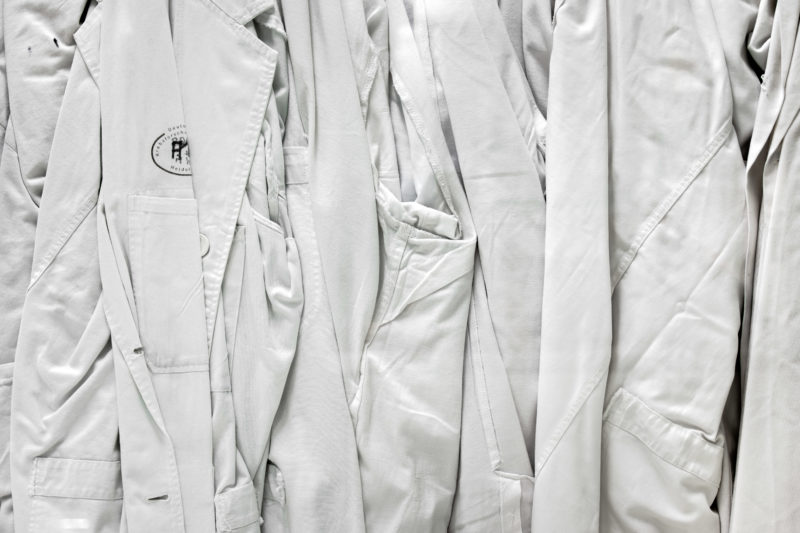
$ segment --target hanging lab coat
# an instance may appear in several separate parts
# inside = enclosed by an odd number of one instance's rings
[[[596,68],[607,71],[608,85],[596,81],[607,78],[603,71],[586,87],[608,101],[584,117],[588,121],[609,120],[594,142],[601,146],[608,141],[608,234],[594,232],[596,243],[608,238],[612,344],[609,349],[585,360],[576,370],[569,391],[577,392],[580,403],[563,402],[561,431],[567,431],[555,447],[571,451],[573,463],[551,473],[561,479],[550,483],[538,477],[534,500],[557,504],[556,509],[534,505],[534,524],[547,529],[625,531],[720,531],[725,521],[714,508],[727,459],[722,415],[734,376],[744,289],[744,266],[748,227],[745,214],[744,171],[739,143],[733,127],[730,80],[711,4],[697,3],[681,7],[656,3],[633,10],[610,1],[596,12],[596,25],[572,26],[577,6],[568,0],[557,7],[551,80],[559,80],[557,47],[566,30],[573,40],[585,36],[599,40],[598,48],[609,47]],[[553,377],[545,372],[545,358],[570,358],[570,352],[551,343],[558,330],[547,321],[560,315],[548,307],[567,308],[566,291],[587,278],[575,275],[575,268],[593,268],[582,258],[565,272],[573,279],[561,282],[560,301],[550,300],[546,273],[541,383]],[[558,150],[549,144],[550,183],[555,183],[564,162],[581,156]],[[549,193],[548,216],[580,216],[562,210]],[[601,430],[596,392],[602,389],[608,371]],[[557,114],[551,97],[551,124],[566,125]],[[559,515],[558,511],[580,502],[581,511]],[[559,334],[567,337],[572,330],[565,322]],[[574,379],[593,371],[591,380]],[[540,396],[540,422],[545,400]],[[595,341],[595,351],[605,345]]]
[[[426,2],[425,9],[415,10],[413,17],[420,50],[431,50],[431,72],[435,72],[440,94],[438,105],[443,122],[450,128],[452,156],[457,159],[478,237],[479,265],[476,272],[471,309],[465,376],[459,482],[450,529],[529,530],[533,484],[531,460],[533,453],[538,365],[541,288],[544,244],[543,151],[544,121],[535,104],[497,7],[484,1],[457,7],[443,2]],[[494,107],[475,106],[476,94],[494,101]],[[468,63],[454,59],[467,52]]]
[[[193,91],[191,82],[182,87],[189,131],[194,131],[193,177],[199,182],[214,183],[214,176],[224,175],[234,156],[243,157],[241,148],[255,146],[243,190],[241,202],[225,268],[210,349],[210,363],[216,531],[261,531],[261,509],[267,481],[270,434],[294,355],[303,303],[299,257],[288,217],[285,193],[280,104],[273,90],[280,52],[269,45],[277,42],[280,49],[283,30],[276,3],[267,0],[248,16],[258,16],[258,26],[247,24],[248,33],[225,32],[218,17],[209,17],[209,10],[187,10],[185,44],[187,48],[184,75],[186,79],[204,79],[208,70],[230,71],[242,45],[248,44],[254,51],[251,60],[258,60],[258,86],[230,85],[226,80],[204,85],[204,91]],[[233,111],[208,107],[208,101],[225,101],[251,107],[247,120],[258,124],[257,134],[250,130],[238,139],[232,131],[230,144],[220,143],[215,125],[228,120]],[[252,64],[245,60],[231,76],[247,76]],[[203,35],[220,35],[218,39],[208,40]]]
[[[10,0],[3,5],[3,34],[8,46],[4,53],[3,145],[0,169],[3,185],[0,195],[0,227],[5,228],[1,241],[3,249],[15,251],[8,255],[0,268],[0,281],[4,297],[0,309],[4,326],[0,332],[0,364],[13,363],[25,293],[30,277],[37,215],[55,127],[75,49],[73,34],[92,4],[77,0],[66,1],[54,10],[51,2],[32,0]]]
[[[358,98],[351,85],[352,73],[339,2],[290,2],[281,3],[288,44],[287,79],[288,105],[283,141],[287,206],[301,264],[304,305],[295,355],[271,437],[267,487],[263,503],[264,531],[308,531],[357,532],[365,530],[361,482],[353,424],[349,413],[347,392],[357,381],[358,358],[371,315],[377,288],[377,225],[368,152],[358,107]]]
[[[13,511],[11,491],[10,466],[10,424],[11,402],[11,389],[13,382],[13,362],[0,363],[0,528],[13,532]],[[5,55],[2,20],[3,6],[0,6],[0,137],[5,142],[0,150],[0,176],[6,175],[2,160],[3,153],[7,150],[5,140],[8,123],[9,112]],[[0,205],[0,210],[9,211],[14,210],[10,205]],[[4,196],[0,196],[0,202],[6,204],[7,200]],[[18,332],[17,328],[13,327],[14,332]],[[22,289],[16,288],[20,294]],[[21,305],[16,302],[19,307],[21,312]],[[9,311],[4,310],[4,315]],[[23,282],[22,287],[27,286]]]
[[[474,264],[475,235],[465,197],[447,149],[425,68],[418,52],[407,13],[401,2],[390,0],[384,10],[374,4],[365,5],[359,0],[345,8],[348,31],[359,35],[353,62],[374,76],[357,78],[366,84],[358,87],[372,156],[376,206],[381,238],[380,262],[381,272],[378,299],[361,358],[359,382],[349,408],[356,428],[367,531],[441,531],[449,523],[457,476],[460,429],[464,343]],[[376,46],[368,33],[367,18],[384,17],[385,42]],[[397,198],[398,188],[415,194],[413,198]],[[394,139],[408,150],[394,152]],[[367,61],[356,59],[361,52]],[[400,187],[390,186],[399,179]]]
[[[607,70],[607,13],[605,2],[584,3],[568,1],[557,4],[555,13],[548,103],[547,160],[547,200],[541,343],[534,470],[536,481],[533,498],[533,531],[597,531],[599,518],[600,454],[600,431],[606,379],[611,348],[611,305],[609,243],[609,167]]]
[[[27,0],[10,0],[2,6],[3,51],[0,114],[0,134],[4,141],[0,155],[0,249],[6,251],[0,269],[0,291],[4,295],[0,304],[0,322],[4,325],[0,331],[0,401],[3,411],[0,421],[0,529],[11,531],[13,527],[12,519],[9,444],[11,398],[15,355],[23,304],[31,274],[36,223],[54,130],[75,48],[73,34],[92,5],[80,0],[63,2],[54,10],[52,3]]]
[[[291,245],[279,211],[261,205],[241,214],[247,177],[266,177],[252,170],[269,98],[275,55],[244,25],[250,20],[238,4],[229,3],[224,13],[211,3],[172,3],[175,26],[171,37],[168,3],[157,1],[135,6],[115,3],[91,16],[77,36],[81,60],[75,62],[54,153],[53,204],[42,210],[41,249],[26,307],[20,346],[25,348],[23,386],[15,398],[15,498],[24,529],[55,531],[81,526],[93,531],[221,531],[260,526],[259,478],[264,483],[269,424],[259,425],[274,414],[293,350],[268,343],[249,347],[237,337],[236,364],[220,361],[215,355],[227,352],[217,320],[232,320],[219,311],[220,288],[229,273],[265,287],[255,308],[263,310],[276,288],[280,294],[269,313],[289,307],[290,323],[300,316],[296,266],[291,268]],[[212,387],[216,396],[242,402],[258,390],[261,413],[244,413],[239,425],[257,427],[244,435],[222,401],[212,406]],[[269,232],[251,231],[250,245],[240,246],[232,264],[246,256],[244,269],[226,269],[235,232],[241,238],[259,209]],[[208,68],[224,65],[226,77],[242,77],[238,85],[208,83]],[[269,327],[273,320],[244,315],[236,330]],[[236,465],[212,463],[212,447],[236,455]],[[143,27],[153,37],[142,46],[130,47],[130,39]],[[209,106],[203,94],[211,89],[232,109]],[[40,330],[61,323],[60,334],[45,342]],[[54,396],[45,402],[38,396],[45,379]],[[75,321],[64,324],[59,306],[68,306]],[[194,130],[195,162],[190,160],[188,129]],[[293,336],[290,327],[275,334],[275,344]],[[240,380],[243,373],[254,373],[259,389]],[[227,37],[207,43],[209,31]],[[239,215],[245,218],[244,230],[235,231]],[[73,290],[55,292],[69,283]],[[239,296],[231,288],[228,300]],[[255,307],[243,305],[246,314]]]
[[[48,168],[48,187],[40,206],[32,274],[23,309],[15,371],[16,383],[12,397],[12,488],[16,531],[61,531],[77,526],[97,531],[116,531],[120,530],[122,488],[119,461],[117,411],[113,361],[109,345],[109,333],[100,299],[100,279],[95,218],[100,175],[99,89],[83,54],[72,65]],[[89,48],[84,38],[99,30],[100,7],[94,10],[76,36],[76,44],[88,52]]]
[[[720,531],[727,520],[719,503],[728,498],[729,485],[721,483],[730,468],[722,416],[734,377],[744,293],[744,270],[748,228],[745,207],[745,174],[739,141],[733,126],[733,96],[724,51],[711,2],[697,2],[677,10],[672,3],[650,5],[646,11],[631,10],[609,2],[610,84],[610,233],[613,339],[603,424],[600,531]],[[638,31],[648,39],[630,40]]]
[[[763,81],[748,158],[749,210],[753,224],[757,222],[758,234],[752,241],[751,267],[754,271],[749,336],[743,338],[747,354],[743,359],[743,406],[731,518],[731,532],[762,531],[787,532],[796,530],[800,517],[797,501],[799,463],[795,452],[798,424],[796,407],[798,402],[797,313],[796,259],[798,158],[795,151],[800,133],[797,120],[800,103],[798,88],[800,71],[799,6],[792,2],[762,2],[749,48],[764,70]]]

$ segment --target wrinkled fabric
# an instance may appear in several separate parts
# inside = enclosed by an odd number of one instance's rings
[[[793,531],[799,527],[794,449],[796,383],[793,221],[800,9],[793,0],[604,1],[552,0],[140,0],[5,0],[0,7],[0,252],[0,531],[217,532],[698,532]]]
[[[566,1],[556,6],[550,72],[547,142],[547,196],[541,338],[534,471],[536,482],[533,497],[533,531],[597,531],[599,526],[601,420],[611,347],[611,301],[609,243],[609,123],[607,7],[605,1],[587,5]],[[582,69],[571,67],[576,58],[581,58]]]
[[[536,413],[544,233],[544,149],[545,121],[533,98],[509,37],[504,31],[500,11],[490,3],[477,0],[465,9],[454,9],[452,4],[428,1],[423,8],[414,11],[414,21],[424,17],[427,31],[414,33],[422,49],[431,48],[432,83],[440,87],[438,102],[440,113],[449,129],[451,155],[458,164],[478,237],[478,257],[470,314],[464,390],[459,482],[450,530],[512,530],[512,526],[530,531],[535,419]],[[497,105],[492,108],[473,106],[476,93],[490,96]],[[515,246],[516,242],[526,242],[526,247]]]
[[[377,304],[361,358],[359,384],[349,405],[355,428],[364,497],[365,522],[368,531],[440,531],[447,528],[456,484],[460,430],[464,342],[476,240],[465,197],[448,154],[431,91],[404,6],[400,1],[389,0],[386,5],[388,55],[381,59],[374,49],[366,56],[376,67],[376,75],[359,89],[367,122],[391,120],[390,129],[367,125],[368,138],[378,149],[373,150],[376,206],[381,238],[380,260],[381,274]],[[381,161],[385,156],[400,169],[399,181],[414,196],[402,202],[383,181],[392,177]],[[379,136],[394,131],[407,142],[413,160],[381,152],[393,143]],[[347,29],[361,32],[368,47],[366,18],[353,24]],[[430,321],[438,325],[435,329],[424,327]]]
[[[269,431],[293,354],[302,303],[298,263],[277,177],[268,171],[259,127],[264,124],[269,93],[254,101],[255,111],[241,116],[257,129],[229,123],[232,132],[244,132],[251,152],[242,158],[234,133],[228,146],[213,139],[205,159],[190,165],[185,121],[197,131],[195,144],[204,147],[204,131],[217,123],[215,113],[195,97],[191,80],[210,53],[177,56],[181,68],[179,77],[172,46],[190,43],[203,27],[187,25],[198,33],[170,30],[170,20],[196,20],[230,32],[229,20],[214,5],[152,2],[132,14],[128,5],[117,3],[103,13],[91,14],[79,33],[80,61],[74,65],[58,138],[51,166],[59,184],[48,188],[55,204],[42,209],[37,245],[42,247],[32,283],[45,291],[38,301],[31,290],[25,303],[31,317],[21,331],[27,357],[17,372],[26,383],[13,399],[19,415],[14,433],[18,479],[19,529],[51,531],[87,526],[90,530],[229,531],[251,524],[260,529],[260,500],[265,480]],[[251,228],[246,262],[238,248],[232,259],[228,287],[243,282],[262,289],[246,293],[247,320],[233,321],[238,310],[231,304],[228,316],[217,320],[221,274],[228,262],[225,235],[231,240],[248,175],[264,195],[252,194],[258,206],[242,215]],[[78,344],[69,373],[49,364],[70,350],[50,351],[38,331],[63,314],[52,303],[52,276],[75,276],[83,291],[67,295],[74,314],[77,294],[92,313],[65,328],[59,340],[65,347]],[[243,78],[269,89],[276,58],[251,30],[240,29],[224,45],[252,51],[250,63],[240,55]],[[37,401],[35,371],[41,380],[50,372],[80,377],[77,384],[65,381],[61,408],[47,414],[53,401]],[[229,374],[217,367],[210,381],[209,366],[217,345],[227,352],[224,335],[209,339],[206,332],[226,323],[233,323]],[[235,490],[228,490],[224,461],[212,468],[212,439],[219,429],[234,431],[216,440],[219,454],[228,443],[236,455]],[[264,326],[247,321],[259,318],[280,323],[286,335],[251,345],[248,337]],[[219,203],[216,178],[224,166],[237,169],[230,203]],[[142,27],[150,27],[158,37],[147,42],[161,62],[147,61],[148,50],[129,47],[129,39]],[[260,408],[253,416],[240,408],[238,429],[230,404],[249,404],[258,393]],[[102,394],[108,397],[100,411],[81,402]],[[86,155],[74,149],[92,131],[95,137]],[[216,402],[212,419],[211,383],[230,402]],[[126,74],[129,67],[152,74],[132,83]],[[252,101],[253,86],[239,85],[244,100]],[[26,500],[22,486],[42,486]],[[90,431],[86,434],[68,431],[75,423]],[[253,164],[260,138],[262,165]],[[222,481],[215,497],[214,471]],[[199,217],[199,205],[214,206]],[[261,79],[250,77],[250,68],[262,73]],[[127,108],[113,104],[119,100],[132,103]],[[149,83],[160,79],[158,91]],[[249,378],[259,379],[256,390]]]
[[[600,531],[720,531],[723,526],[715,500],[730,499],[721,480],[727,453],[722,417],[735,372],[743,299],[747,227],[744,166],[733,122],[733,97],[724,51],[711,4],[700,1],[682,9],[656,2],[641,14],[609,3],[611,55],[609,97],[612,174],[610,184],[611,226],[612,350],[603,423]],[[636,31],[645,32],[656,42],[676,41],[672,48],[639,46],[631,49],[627,39]],[[641,494],[664,494],[657,504],[648,504]],[[640,96],[650,87],[662,87],[657,93],[651,90],[646,109]],[[691,121],[693,127],[687,133],[674,125]],[[613,57],[626,57],[626,62],[614,62]],[[692,65],[676,71],[675,64]]]
[[[0,33],[3,40],[0,65],[0,134],[4,141],[0,155],[0,248],[5,252],[0,267],[0,323],[0,362],[5,370],[2,389],[7,412],[10,416],[12,376],[24,301],[31,274],[37,220],[51,145],[72,59],[76,48],[73,35],[92,4],[77,0],[62,2],[55,10],[51,3],[32,0],[3,1]],[[11,531],[13,527],[11,500],[9,445],[10,419],[7,415],[0,423],[0,500],[0,529]],[[10,45],[6,51],[6,34]]]
[[[4,326],[0,332],[0,363],[13,362],[26,287],[30,279],[37,217],[55,128],[76,46],[73,35],[94,3],[81,0],[69,0],[54,8],[51,2],[34,0],[8,0],[3,3],[3,40],[11,43],[7,50],[3,45],[3,80],[1,121],[4,140],[0,164],[3,186],[0,195],[0,226],[3,230],[1,242],[4,250],[14,250],[14,254],[7,254],[0,268],[0,280],[3,296],[0,310]]]
[[[576,392],[574,408],[566,408],[564,422],[578,437],[574,453],[566,434],[552,453],[564,448],[599,476],[599,482],[576,464],[566,470],[582,477],[564,485],[564,472],[551,490],[542,474],[537,478],[533,523],[546,530],[558,528],[609,531],[719,531],[722,525],[715,508],[726,453],[722,415],[734,376],[744,287],[744,265],[747,241],[743,163],[732,123],[732,95],[724,55],[710,4],[700,3],[680,9],[656,2],[633,10],[608,1],[605,12],[598,10],[595,25],[572,26],[573,13],[586,16],[567,1],[557,7],[552,80],[559,74],[554,62],[563,31],[578,44],[593,38],[607,43],[607,92],[598,88],[597,108],[586,112],[584,121],[593,122],[598,111],[607,117],[608,150],[598,157],[608,156],[608,234],[593,231],[597,244],[608,238],[610,294],[611,315],[610,350],[578,366],[591,377]],[[563,500],[576,484],[585,499],[574,519],[537,505],[540,498]],[[595,413],[581,431],[577,421],[585,409],[601,405],[594,397],[606,385],[602,430]],[[548,184],[557,181],[561,155],[551,140],[560,138],[555,130],[548,145]],[[569,357],[562,347],[557,353],[543,340],[541,383],[551,382],[544,363],[551,357]],[[548,280],[546,276],[543,339],[549,338],[549,320],[559,316],[548,308]],[[548,187],[548,215],[559,216],[556,193]],[[551,99],[549,121],[552,128],[562,125]],[[540,396],[540,421],[546,399]],[[691,122],[689,132],[679,126]],[[557,286],[563,292],[569,281]]]
[[[340,74],[352,72],[339,2],[283,2],[281,7],[287,34],[289,55],[287,85],[288,105],[283,138],[287,207],[300,259],[304,300],[296,352],[276,419],[270,449],[267,487],[262,505],[265,531],[311,531],[352,532],[365,531],[362,492],[354,429],[349,415],[347,390],[354,385],[359,352],[340,338],[334,307],[341,310],[342,298],[356,298],[350,301],[354,326],[359,329],[370,298],[360,290],[373,291],[370,271],[361,271],[362,289],[348,284],[357,269],[343,277],[329,273],[329,254],[341,254],[335,261],[351,261],[368,268],[374,256],[367,242],[357,236],[378,231],[368,225],[375,207],[357,200],[351,212],[332,213],[335,202],[321,208],[318,203],[330,200],[325,191],[337,180],[344,180],[357,191],[369,171],[368,150],[360,124],[357,94],[348,90],[350,78]],[[339,77],[339,85],[327,85],[329,92],[316,91],[317,84]],[[340,233],[341,247],[325,239],[335,229]],[[351,170],[345,171],[348,162],[338,154],[349,153],[352,157]],[[340,59],[325,61],[326,53]],[[359,215],[356,210],[360,205],[366,210]],[[312,20],[319,33],[312,34]],[[345,266],[334,262],[333,269]],[[359,224],[355,234],[347,234]]]
[[[75,520],[98,532],[120,530],[122,499],[114,366],[102,302],[97,241],[96,212],[101,165],[99,88],[84,55],[72,65],[47,171],[49,177],[47,191],[42,198],[36,231],[32,276],[23,308],[14,374],[17,384],[12,393],[12,487],[14,502],[15,531],[64,531]],[[76,36],[77,45],[88,51],[89,38],[99,32],[100,7],[92,12]]]
[[[800,72],[800,42],[797,37],[800,14],[797,4],[765,2],[759,11],[755,31],[751,40],[754,49],[768,44],[769,52],[765,62],[760,63],[764,69],[763,82],[748,160],[748,184],[752,217],[757,220],[757,235],[752,255],[753,283],[749,334],[744,340],[747,358],[743,360],[743,405],[731,518],[731,532],[766,530],[779,532],[795,530],[800,522],[800,509],[797,504],[798,484],[798,460],[792,450],[796,441],[797,385],[798,370],[796,346],[796,284],[790,279],[795,259],[796,196],[798,159],[793,147],[798,141],[797,117],[800,106],[798,79]]]

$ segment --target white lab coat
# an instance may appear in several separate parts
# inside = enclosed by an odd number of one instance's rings
[[[11,499],[9,440],[14,360],[23,305],[31,274],[37,218],[54,130],[75,48],[72,35],[81,21],[82,10],[87,11],[93,5],[79,0],[61,3],[58,10],[52,9],[52,3],[33,0],[9,0],[2,5],[2,74],[0,102],[0,134],[4,141],[0,155],[0,247],[5,253],[0,269],[0,322],[4,325],[0,330],[0,403],[3,413],[0,419],[0,529],[11,531],[13,527]]]
[[[742,361],[743,395],[742,417],[731,516],[731,531],[737,533],[753,531],[789,532],[797,530],[800,514],[797,503],[799,462],[796,453],[798,412],[797,305],[796,262],[798,159],[796,147],[800,141],[797,117],[800,106],[800,43],[798,31],[800,8],[796,2],[764,1],[760,6],[750,46],[752,54],[764,71],[762,87],[748,159],[748,200],[752,226],[758,226],[757,236],[753,235],[749,267],[753,270],[752,306],[749,335],[743,335],[745,354]]]
[[[721,531],[728,520],[718,512],[728,487],[720,483],[728,466],[723,413],[734,377],[744,293],[748,226],[745,208],[744,164],[733,122],[734,106],[724,48],[711,3],[629,5],[611,1],[593,11],[568,0],[556,6],[548,142],[548,224],[542,357],[537,452],[551,455],[538,469],[534,501],[534,529],[598,531]],[[565,46],[585,44],[583,69],[569,68],[577,59]],[[550,449],[539,448],[538,434],[551,439]],[[568,210],[566,193],[583,202]]]
[[[245,10],[237,2],[226,3],[224,12],[213,3],[154,1],[135,5],[115,2],[93,13],[75,37],[81,53],[71,75],[51,163],[53,182],[43,203],[32,287],[26,300],[17,370],[24,385],[14,392],[14,494],[19,530],[59,531],[82,526],[93,531],[258,531],[270,428],[293,353],[302,302],[297,261],[277,175],[267,171],[266,137],[277,117],[267,112],[277,55],[246,25],[254,16],[275,8],[269,1]],[[130,43],[145,27],[151,38],[134,47]],[[207,106],[209,92],[226,106]],[[40,331],[55,328],[58,334],[45,337]],[[256,403],[257,411],[236,408]],[[40,398],[45,385],[52,397]],[[220,67],[226,75],[212,75]]]

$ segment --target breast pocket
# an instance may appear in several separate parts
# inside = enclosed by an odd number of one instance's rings
[[[145,196],[131,196],[129,200],[130,250],[134,293],[139,321],[140,334],[148,363],[152,368],[162,371],[183,371],[206,364],[208,359],[205,326],[204,289],[201,259],[201,237],[198,225],[196,200],[189,198],[172,198]]]

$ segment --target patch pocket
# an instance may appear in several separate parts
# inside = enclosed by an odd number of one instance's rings
[[[205,325],[204,291],[201,258],[201,237],[198,225],[196,200],[189,198],[173,198],[146,196],[129,196],[130,247],[134,295],[136,300],[140,332],[147,362],[156,371],[188,371],[205,367],[208,361]]]
[[[652,409],[627,390],[620,388],[611,399],[604,415],[602,454],[601,519],[601,530],[614,531],[656,531],[651,525],[659,523],[658,532],[704,532],[719,531],[719,515],[711,508],[720,484],[724,448],[710,441],[698,430],[676,424]]]
[[[122,511],[122,488],[120,462],[76,459],[39,457],[35,459],[30,490],[31,501],[30,516],[30,533],[57,533],[61,532],[78,533],[110,533],[119,531]]]

